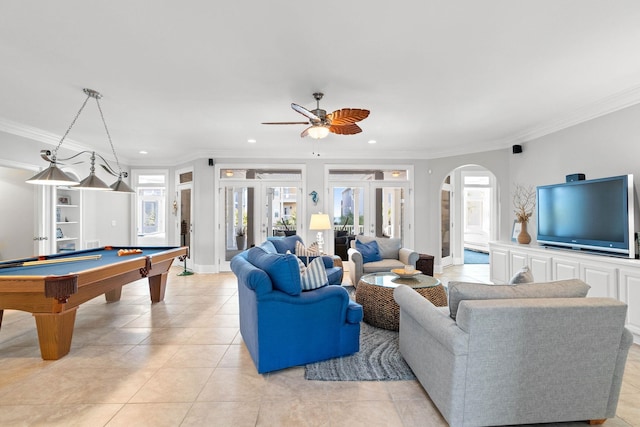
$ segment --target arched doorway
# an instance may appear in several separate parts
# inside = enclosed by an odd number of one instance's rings
[[[441,265],[443,266],[465,264],[465,250],[474,252],[480,255],[488,252],[488,242],[497,238],[497,185],[495,175],[487,169],[478,165],[465,165],[452,170],[445,178],[441,186]]]

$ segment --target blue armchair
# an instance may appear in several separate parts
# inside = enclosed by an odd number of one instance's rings
[[[263,373],[351,354],[359,351],[360,322],[362,318],[362,307],[349,299],[347,291],[341,286],[329,285],[309,291],[301,292],[299,265],[295,255],[268,253],[258,246],[236,255],[231,262],[231,267],[238,280],[240,332],[259,373]]]

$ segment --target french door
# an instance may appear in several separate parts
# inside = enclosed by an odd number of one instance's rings
[[[280,171],[263,171],[256,173],[251,170],[222,170],[222,175],[228,179],[220,179],[218,202],[218,231],[216,238],[216,252],[218,256],[218,271],[230,271],[230,260],[239,252],[265,241],[268,237],[301,234],[304,226],[298,218],[304,218],[301,173],[297,171],[287,171],[290,179],[277,180],[285,175]],[[256,180],[255,175],[267,180]]]
[[[405,247],[413,247],[413,234],[410,230],[412,221],[411,210],[407,208],[406,202],[411,196],[410,183],[407,171],[401,171],[395,170],[358,171],[349,171],[329,172],[329,179],[330,215],[333,219],[334,232],[350,235],[359,235],[394,238],[401,238]]]
[[[452,205],[453,204],[451,179],[448,175],[441,189],[441,206],[440,210],[441,214],[440,220],[441,224],[441,266],[444,267],[453,264],[453,251],[452,244],[454,241],[452,238],[453,225],[452,227]]]
[[[193,270],[193,248],[192,244],[194,236],[194,228],[192,210],[193,212],[193,170],[189,169],[176,172],[176,185],[177,195],[173,209],[176,216],[177,224],[176,224],[179,240],[178,244],[189,248],[185,266],[187,270]]]

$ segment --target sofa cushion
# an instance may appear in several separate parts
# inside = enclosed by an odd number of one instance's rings
[[[356,240],[365,243],[369,243],[373,241],[377,242],[381,258],[386,259],[399,259],[399,251],[402,246],[401,239],[397,238],[379,238],[367,236],[357,236]]]
[[[281,291],[293,296],[301,295],[301,278],[299,264],[296,256],[291,254],[271,254],[259,247],[255,247],[248,250],[248,261],[255,266],[265,271],[271,280],[273,284],[274,289]]]
[[[492,285],[477,283],[456,282],[452,281],[448,285],[450,318],[456,318],[458,308],[461,301],[468,300],[510,299],[525,298],[572,298],[585,297],[591,287],[579,279],[570,279],[551,282],[541,283],[533,283],[514,285]]]
[[[381,259],[383,260],[368,263],[363,265],[363,273],[388,272],[393,269],[400,268],[404,268],[404,263],[398,260],[390,259]]]
[[[528,266],[523,266],[511,279],[508,284],[519,284],[530,283],[534,282],[534,278]]]
[[[328,285],[328,280],[324,264],[322,258],[318,257],[309,263],[304,272],[301,272],[301,285],[302,291],[307,291],[317,289],[322,287]]]
[[[375,240],[365,243],[358,240],[356,242],[356,248],[362,255],[363,263],[373,262],[382,260],[379,249],[378,244]]]

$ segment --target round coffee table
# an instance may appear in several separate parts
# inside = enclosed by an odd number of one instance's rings
[[[390,330],[399,330],[399,307],[393,297],[393,290],[400,284],[408,285],[437,306],[447,306],[447,300],[446,291],[438,279],[422,274],[418,274],[409,278],[402,278],[394,273],[388,272],[382,272],[363,275],[358,283],[356,290],[356,301],[363,306],[364,321],[373,326]]]

